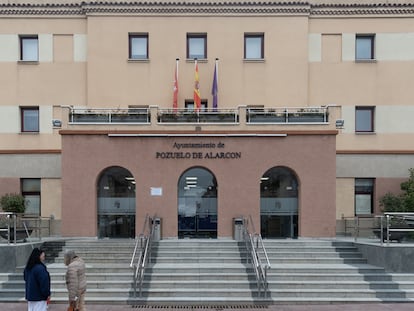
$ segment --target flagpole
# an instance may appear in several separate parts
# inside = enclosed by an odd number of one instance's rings
[[[216,85],[217,83],[216,88],[217,88],[216,93],[218,93],[219,76],[219,67],[218,69],[219,58],[216,58],[215,61],[216,69],[215,67],[216,73]],[[216,94],[216,105],[215,109],[217,110],[218,102],[218,94]]]
[[[220,59],[216,58],[215,61],[214,71],[213,78],[212,92],[213,100],[213,111],[217,111],[218,105],[218,60]]]

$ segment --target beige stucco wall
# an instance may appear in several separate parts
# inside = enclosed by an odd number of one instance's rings
[[[354,178],[337,178],[336,181],[336,219],[341,219],[344,217],[352,217],[355,215],[354,200],[354,192],[355,194],[354,186],[354,182],[355,184]]]
[[[273,106],[304,106],[308,105],[307,94],[307,79],[308,75],[307,60],[307,18],[303,17],[234,17],[230,18],[213,16],[197,18],[197,22],[187,17],[164,16],[160,17],[93,17],[88,18],[88,53],[94,57],[88,57],[88,104],[92,106],[102,106],[106,107],[155,104],[164,107],[172,107],[172,85],[176,58],[180,58],[179,67],[179,107],[184,107],[184,99],[193,99],[194,75],[194,62],[186,62],[186,33],[207,33],[207,62],[199,61],[200,90],[202,98],[208,99],[211,108],[211,89],[215,58],[219,58],[220,108],[232,108],[242,104]],[[244,32],[265,32],[265,61],[248,63],[243,61]],[[149,32],[149,62],[128,62],[128,32]]]
[[[56,219],[61,219],[61,205],[62,197],[61,199],[62,192],[61,183],[61,179],[41,179],[41,185],[42,197],[48,198],[46,200],[42,200],[41,207],[41,217],[50,217]]]

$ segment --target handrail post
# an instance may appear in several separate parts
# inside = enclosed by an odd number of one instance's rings
[[[14,244],[17,244],[17,215],[13,213],[13,217],[14,229],[13,227],[14,233]]]
[[[384,218],[382,215],[380,218],[380,232],[381,246],[383,245],[384,237],[383,231],[384,229],[383,222]]]
[[[354,241],[357,242],[357,240],[359,233],[359,217],[357,216],[355,216],[354,231]]]
[[[386,233],[387,243],[388,247],[389,245],[390,232],[389,234],[390,227],[390,215],[386,215]]]

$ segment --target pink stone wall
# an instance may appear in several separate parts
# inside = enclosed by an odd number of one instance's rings
[[[0,178],[0,196],[1,196],[8,193],[20,193],[20,179],[18,178]]]
[[[276,166],[284,166],[293,170],[297,175],[299,183],[299,237],[335,237],[335,183],[336,177],[335,156],[335,135],[290,135],[284,137],[122,137],[109,137],[105,135],[62,135],[62,236],[97,236],[97,195],[96,186],[98,177],[103,170],[111,166],[121,166],[130,171],[136,179],[136,234],[141,232],[146,215],[162,217],[162,234],[164,238],[177,236],[177,187],[180,176],[188,169],[195,166],[205,167],[215,175],[218,185],[218,237],[232,237],[232,221],[233,217],[252,217],[256,230],[260,233],[260,178],[269,169]],[[191,152],[191,159],[164,159],[156,157],[157,152]],[[235,159],[206,159],[205,154],[210,152],[239,153],[242,157]],[[174,143],[214,143],[216,148],[196,148],[180,149],[174,148]],[[151,196],[150,187],[162,188],[163,196]],[[202,154],[203,159],[193,158],[193,152]]]

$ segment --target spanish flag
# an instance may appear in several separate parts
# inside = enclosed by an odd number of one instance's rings
[[[197,60],[195,60],[195,76],[194,95],[194,105],[197,111],[201,108],[201,97],[199,87],[199,77]]]

